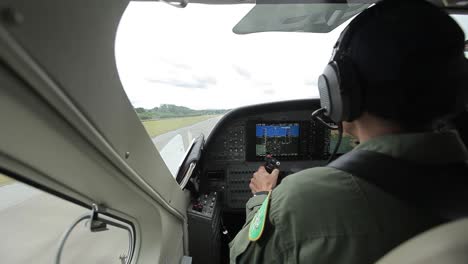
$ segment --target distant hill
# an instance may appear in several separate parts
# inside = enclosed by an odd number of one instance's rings
[[[159,107],[155,107],[151,109],[146,109],[141,107],[135,108],[135,110],[140,120],[147,120],[168,118],[183,117],[191,116],[212,115],[217,115],[225,113],[230,110],[221,109],[195,110],[183,106],[179,106],[170,104],[163,104]]]

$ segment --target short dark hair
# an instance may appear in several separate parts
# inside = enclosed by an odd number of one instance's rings
[[[355,19],[369,20],[352,24],[360,26],[354,30],[349,44],[351,59],[354,65],[363,90],[363,110],[383,118],[393,121],[407,127],[419,128],[426,127],[435,120],[462,110],[466,100],[468,80],[468,65],[464,53],[464,33],[457,23],[443,10],[423,0],[404,1],[400,0],[384,0],[364,11],[371,14],[357,16]]]

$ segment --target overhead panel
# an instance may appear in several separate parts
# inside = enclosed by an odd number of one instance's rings
[[[332,1],[305,1],[299,0],[285,1],[281,0],[277,1],[273,0],[259,0],[249,13],[233,28],[233,32],[237,34],[245,34],[261,32],[298,32],[327,33],[331,31],[370,6],[374,1]]]

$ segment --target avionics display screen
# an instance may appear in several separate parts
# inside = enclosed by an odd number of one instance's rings
[[[300,123],[294,123],[258,123],[255,124],[256,132],[256,137],[255,141],[256,147],[255,152],[257,157],[263,157],[269,154],[278,157],[295,156],[299,156],[299,145]]]

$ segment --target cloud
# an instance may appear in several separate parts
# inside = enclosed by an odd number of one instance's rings
[[[304,81],[304,84],[307,86],[316,86],[314,87],[318,86],[318,80],[308,80]]]
[[[194,76],[194,79],[199,82],[202,83],[206,84],[207,85],[216,85],[217,83],[217,79],[213,77],[209,76],[205,76],[201,77]]]
[[[264,94],[269,95],[273,95],[277,92],[273,89],[265,89],[263,92]]]
[[[171,66],[176,69],[181,70],[192,70],[192,66],[189,65],[184,63],[177,62],[172,59],[164,58],[165,57],[160,57],[157,59]]]
[[[136,105],[140,105],[141,104],[140,100],[130,99],[131,104],[135,106]]]
[[[252,78],[252,77],[251,73],[247,70],[243,68],[236,65],[233,65],[234,70],[242,77],[247,80],[251,80]]]
[[[172,64],[175,68],[183,70],[191,70],[192,68],[191,66],[186,64],[180,63],[172,63],[171,66]]]
[[[151,83],[161,84],[183,88],[192,89],[206,89],[213,85],[217,85],[217,79],[213,76],[208,75],[204,72],[195,71],[193,66],[189,63],[180,62],[173,58],[158,57],[153,63],[152,68],[145,79]],[[157,72],[155,77],[153,71]],[[161,77],[157,77],[156,76],[163,76]]]
[[[272,84],[272,82],[268,81],[254,81],[254,84],[257,86],[271,86]]]
[[[255,78],[253,78],[252,74],[247,70],[237,65],[234,65],[232,66],[238,75],[239,75],[246,80],[251,82],[254,86],[271,86],[272,84],[272,82],[270,81],[266,81],[258,80]],[[274,92],[270,93],[267,94],[274,94]],[[272,89],[266,89],[269,91]]]
[[[205,89],[212,85],[216,85],[217,81],[214,77],[206,76],[201,77],[197,76],[192,76],[192,80],[175,79],[173,78],[169,79],[165,79],[159,80],[147,78],[147,82],[148,81],[152,83],[164,84],[178,87],[182,88],[193,89]]]

